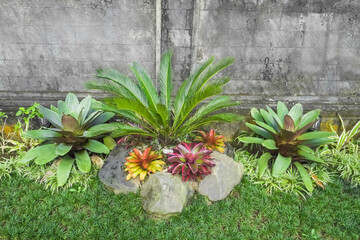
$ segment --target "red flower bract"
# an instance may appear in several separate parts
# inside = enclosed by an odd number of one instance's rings
[[[212,157],[209,155],[213,152],[205,148],[202,143],[194,144],[181,143],[177,147],[173,148],[173,153],[168,154],[168,162],[172,163],[168,169],[168,172],[170,172],[174,175],[180,173],[182,176],[182,180],[185,182],[190,179],[194,180],[200,179],[205,175],[211,174],[211,169],[215,164]]]

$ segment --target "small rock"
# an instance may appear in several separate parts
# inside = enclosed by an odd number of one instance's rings
[[[150,175],[149,179],[145,183],[142,188],[140,193],[143,203],[143,207],[145,211],[157,217],[163,218],[167,218],[171,216],[175,215],[181,212],[188,202],[193,195],[194,191],[189,183],[184,183],[179,175],[174,176],[170,173],[160,172],[155,174]]]
[[[99,156],[95,155],[91,156],[91,161],[93,165],[94,165],[96,169],[101,169],[103,167],[104,163],[104,162]]]
[[[123,146],[117,145],[110,153],[99,173],[99,178],[103,184],[113,190],[115,194],[132,192],[136,193],[139,189],[140,183],[138,179],[132,179],[128,181],[125,179],[128,173],[124,171],[124,163],[126,162],[126,158],[131,150],[132,149],[127,149]]]
[[[201,181],[199,185],[198,192],[203,195],[207,196],[211,201],[216,201],[221,200],[227,197],[228,195],[238,183],[240,183],[244,171],[244,167],[242,163],[235,162],[233,159],[226,155],[217,152],[213,152],[211,157],[214,157],[214,161],[216,166],[212,168],[212,174],[204,177]]]

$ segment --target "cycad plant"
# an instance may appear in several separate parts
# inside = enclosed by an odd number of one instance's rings
[[[270,159],[275,158],[275,162],[271,162],[272,168],[272,175],[275,177],[282,175],[289,167],[293,163],[299,172],[306,187],[311,193],[313,189],[312,182],[309,174],[302,164],[308,161],[312,161],[322,163],[326,163],[316,156],[311,148],[333,142],[330,138],[333,134],[330,132],[319,131],[315,132],[306,132],[317,120],[320,114],[320,110],[314,110],[303,115],[303,109],[301,104],[294,105],[289,111],[284,103],[278,101],[276,114],[268,105],[267,110],[252,108],[251,115],[255,124],[251,123],[246,123],[247,126],[259,136],[257,137],[241,137],[239,140],[246,143],[255,143],[260,144],[270,151],[265,153],[259,158],[258,164],[260,177],[264,174]]]
[[[214,57],[211,58],[203,64],[185,80],[174,97],[173,96],[172,70],[171,61],[172,52],[169,51],[162,57],[158,79],[159,85],[159,93],[153,82],[147,72],[137,63],[133,63],[130,68],[136,78],[136,82],[115,70],[109,69],[99,69],[96,76],[102,80],[87,83],[87,88],[91,89],[104,90],[115,95],[105,99],[103,103],[98,105],[98,109],[115,113],[141,126],[141,128],[121,123],[115,123],[111,125],[112,136],[116,137],[125,135],[136,134],[144,135],[158,138],[163,145],[167,145],[171,142],[204,125],[213,122],[231,122],[241,119],[238,115],[231,113],[214,113],[215,111],[240,104],[232,101],[229,96],[224,96],[216,97],[198,107],[205,100],[215,96],[221,94],[224,88],[225,84],[229,82],[229,77],[220,77],[215,80],[211,79],[219,72],[234,62],[234,58],[225,58],[213,65]],[[106,129],[101,125],[89,129],[88,135],[92,137],[92,132],[96,133]]]
[[[74,94],[69,93],[64,101],[58,101],[58,107],[53,106],[49,109],[39,105],[38,109],[44,118],[45,118],[52,124],[52,128],[28,131],[24,133],[24,137],[43,140],[42,144],[30,150],[20,159],[20,163],[27,163],[35,158],[35,164],[44,165],[57,158],[61,159],[57,169],[57,176],[58,186],[63,186],[66,182],[70,174],[73,163],[76,162],[77,168],[83,172],[89,172],[91,169],[91,161],[89,155],[90,152],[109,154],[109,149],[102,143],[94,139],[101,137],[101,134],[94,134],[90,137],[85,136],[86,130],[97,125],[104,123],[115,115],[112,113],[105,113],[98,110],[94,110],[92,106],[93,100],[90,96],[83,99],[80,103]]]

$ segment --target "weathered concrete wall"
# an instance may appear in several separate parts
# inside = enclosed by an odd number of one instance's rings
[[[330,0],[243,0],[235,1],[199,0],[196,50],[196,65],[207,59],[211,54],[221,57],[232,55],[236,57],[237,63],[227,71],[232,76],[232,80],[226,93],[233,95],[235,99],[242,100],[244,104],[239,107],[245,110],[252,106],[263,106],[267,103],[273,103],[280,99],[286,102],[302,102],[307,109],[318,108],[330,111],[337,111],[345,115],[360,115],[359,107],[360,73],[360,1]]]
[[[155,71],[155,1],[137,0],[126,1],[120,0],[47,0],[42,1],[18,0],[0,0],[0,108],[6,111],[15,109],[19,106],[31,105],[33,101],[48,104],[64,97],[68,91],[77,92],[80,97],[85,95],[84,83],[93,77],[96,69],[102,67],[111,67],[128,73],[128,65],[133,61],[137,61],[154,76]]]
[[[360,1],[342,0],[158,0],[50,0],[44,1],[28,0],[0,0],[0,108],[9,109],[27,105],[35,100],[45,104],[64,97],[67,91],[75,91],[83,95],[87,94],[83,84],[91,78],[97,68],[108,66],[127,72],[127,65],[133,61],[139,62],[155,77],[158,52],[156,46],[160,44],[160,52],[165,52],[169,47],[174,50],[173,71],[177,87],[188,76],[191,70],[213,55],[219,57],[232,56],[236,57],[236,63],[225,72],[233,78],[225,92],[244,103],[237,109],[244,114],[251,107],[262,107],[280,100],[290,103],[295,102],[302,102],[306,109],[320,108],[333,113],[337,110],[341,115],[356,116],[360,115],[358,103],[360,99]],[[160,31],[156,27],[156,18],[161,17]],[[161,32],[160,40],[155,32]]]

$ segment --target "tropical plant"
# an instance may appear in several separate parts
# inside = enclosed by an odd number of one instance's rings
[[[26,131],[23,135],[28,138],[38,139],[45,141],[40,145],[30,150],[20,159],[20,163],[24,164],[35,159],[35,163],[39,165],[44,165],[57,158],[61,159],[57,168],[56,174],[57,178],[58,186],[62,186],[66,183],[72,168],[72,166],[75,161],[79,170],[86,173],[91,170],[91,160],[88,152],[102,153],[109,154],[109,149],[102,143],[94,139],[102,137],[100,134],[94,134],[90,137],[86,136],[86,130],[96,125],[104,123],[113,117],[114,113],[105,113],[93,109],[92,104],[94,102],[89,95],[80,102],[74,94],[69,93],[64,101],[58,101],[58,107],[51,106],[51,110],[40,105],[38,107],[39,112],[51,123],[53,127],[45,129]]]
[[[352,129],[347,132],[343,120],[339,114],[339,118],[341,123],[342,131],[340,135],[331,127],[334,133],[335,142],[328,146],[321,149],[321,154],[328,159],[328,162],[335,171],[339,173],[340,177],[348,181],[355,187],[360,186],[360,156],[359,141],[354,140],[354,138],[360,131],[360,121],[356,123]]]
[[[252,183],[260,185],[264,187],[269,194],[270,194],[276,191],[279,191],[287,193],[293,193],[302,197],[306,199],[306,194],[309,195],[312,193],[307,189],[297,168],[292,165],[281,175],[277,177],[272,176],[270,169],[268,167],[260,177],[259,170],[259,165],[258,167],[259,158],[258,154],[252,154],[245,150],[240,149],[235,152],[235,156],[234,160],[243,163],[244,167],[244,173],[249,179]],[[312,162],[314,163],[303,165],[308,171],[311,177],[312,184],[321,188],[324,188],[330,181],[333,173],[328,167],[323,164]]]
[[[39,141],[34,139],[30,139],[23,136],[23,132],[28,131],[30,124],[30,120],[36,117],[42,117],[40,113],[36,108],[39,104],[35,103],[28,108],[20,107],[16,114],[18,118],[16,124],[12,124],[10,125],[6,123],[8,116],[4,113],[0,111],[0,125],[1,123],[0,130],[1,128],[0,135],[0,144],[1,154],[10,156],[21,155],[23,154],[31,148],[39,144]]]
[[[193,140],[196,142],[203,142],[204,146],[205,147],[210,150],[215,150],[221,153],[223,153],[225,150],[225,143],[224,136],[220,135],[218,135],[215,133],[217,132],[212,129],[207,133],[206,133],[203,131],[196,131],[201,134],[199,137],[199,135]]]
[[[152,172],[153,174],[157,171],[161,171],[162,169],[162,165],[165,165],[165,162],[161,160],[162,156],[161,154],[156,154],[156,152],[155,151],[151,151],[151,147],[148,147],[142,152],[136,148],[132,149],[134,151],[129,153],[130,156],[126,158],[126,163],[124,164],[126,167],[125,171],[128,171],[129,173],[126,178],[128,181],[132,178],[137,178],[135,177],[140,176],[140,180],[144,180],[148,173]]]
[[[211,174],[211,168],[215,166],[213,159],[210,155],[212,151],[205,148],[202,143],[193,144],[181,143],[177,147],[173,148],[173,153],[168,153],[168,162],[172,163],[168,169],[168,171],[175,175],[180,173],[182,176],[182,180],[185,182],[191,179],[191,180],[202,179],[203,176]]]
[[[301,104],[294,105],[289,111],[284,103],[278,101],[276,114],[268,105],[267,110],[252,108],[251,115],[255,124],[251,123],[246,123],[247,126],[259,136],[257,137],[242,137],[237,140],[247,143],[255,143],[260,144],[270,151],[263,154],[258,161],[259,171],[260,176],[263,175],[268,166],[269,160],[276,156],[276,158],[272,166],[272,176],[278,177],[284,173],[289,168],[291,164],[295,165],[301,176],[307,189],[312,193],[313,187],[309,173],[302,164],[307,161],[312,161],[320,163],[326,163],[317,156],[311,148],[333,142],[330,138],[333,134],[329,132],[320,131],[316,132],[306,132],[317,120],[320,114],[320,110],[313,110],[303,115],[303,109]]]
[[[158,80],[159,84],[160,95],[147,72],[137,63],[133,63],[130,68],[137,80],[136,82],[115,70],[109,69],[99,69],[97,72],[98,81],[89,82],[86,86],[90,89],[103,90],[114,94],[113,97],[106,98],[102,104],[98,104],[97,108],[105,111],[109,111],[117,114],[137,124],[141,125],[141,128],[122,123],[113,123],[110,128],[114,137],[137,134],[159,138],[163,145],[176,142],[187,134],[205,124],[213,122],[230,122],[242,119],[241,117],[232,113],[214,113],[215,111],[240,104],[236,102],[232,102],[229,96],[221,96],[212,99],[198,108],[192,116],[190,115],[198,105],[211,97],[221,94],[224,88],[225,84],[229,82],[229,77],[221,77],[215,80],[211,80],[216,74],[234,62],[234,58],[225,58],[213,65],[214,57],[211,58],[203,64],[185,80],[174,97],[173,96],[172,70],[171,63],[172,52],[169,51],[163,55],[161,62]],[[104,127],[100,125],[91,129],[93,131],[106,131]]]

